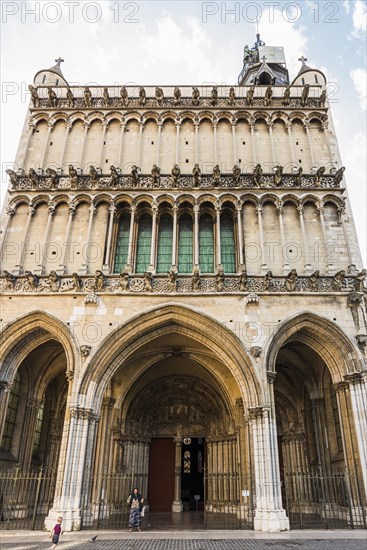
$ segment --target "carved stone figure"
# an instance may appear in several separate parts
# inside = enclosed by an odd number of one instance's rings
[[[231,87],[229,91],[229,97],[228,102],[230,106],[234,106],[236,97],[234,87]]]
[[[302,185],[302,176],[303,170],[302,166],[300,166],[297,173],[295,177],[295,184],[297,187],[301,187]]]
[[[65,279],[62,283],[60,289],[61,292],[71,291],[75,291],[77,292],[81,291],[81,281],[77,273],[73,273],[71,278],[69,279]]]
[[[201,282],[199,270],[198,268],[194,268],[192,275],[192,289],[195,293],[195,291],[199,291],[201,287]]]
[[[258,163],[255,167],[253,173],[253,179],[255,186],[259,187],[261,184],[261,179],[263,172],[262,167],[261,169],[261,164]]]
[[[363,268],[356,276],[354,280],[354,287],[356,291],[360,292],[367,293],[367,289],[364,283],[365,283],[367,275],[367,270]]]
[[[51,168],[47,168],[46,171],[46,175],[48,176],[50,183],[51,190],[52,189],[56,189],[58,186],[58,176],[55,170]]]
[[[104,274],[100,270],[96,270],[95,272],[94,283],[94,288],[95,292],[100,292],[104,290],[105,289],[106,281]]]
[[[152,292],[153,290],[153,277],[151,272],[146,272],[144,275],[144,290],[147,292]]]
[[[179,168],[178,164],[174,164],[174,165],[171,172],[172,177],[174,185],[175,184],[177,184],[180,176],[181,174],[180,168]]]
[[[11,170],[12,169],[7,169],[6,172],[8,174],[12,187],[16,188],[18,183],[18,177],[15,171]]]
[[[211,95],[211,102],[210,100],[211,105],[215,106],[217,104],[218,100],[218,91],[217,86],[215,86],[212,88]]]
[[[28,179],[31,185],[32,190],[33,189],[37,189],[39,183],[39,179],[37,174],[35,170],[32,168],[29,169]]]
[[[81,345],[80,348],[81,355],[84,359],[88,357],[90,354],[92,347],[88,345]]]
[[[248,280],[247,273],[246,269],[243,269],[240,275],[240,279],[239,283],[240,291],[242,292],[247,290],[247,284]]]
[[[93,165],[91,165],[89,171],[89,176],[91,180],[93,188],[94,186],[95,188],[98,184],[98,175],[97,171]]]
[[[343,175],[345,170],[345,167],[340,167],[342,168],[338,169],[334,176],[334,180],[337,185],[339,185],[342,179],[343,179]]]
[[[119,277],[120,277],[118,282],[117,289],[122,291],[123,292],[127,291],[129,286],[129,274],[125,272],[121,272]]]
[[[276,186],[281,186],[282,183],[283,167],[284,166],[278,165],[276,168],[273,179],[275,187]]]
[[[16,277],[10,273],[6,270],[3,270],[3,273],[5,277],[5,285],[4,290],[7,291],[13,291],[15,287],[16,281]]]
[[[304,88],[302,92],[301,101],[301,106],[304,107],[306,106],[307,100],[309,96],[310,85],[309,84],[305,84]]]
[[[269,291],[272,285],[272,283],[273,275],[271,271],[268,271],[265,275],[263,279],[262,288],[263,291]]]
[[[216,275],[215,277],[216,287],[217,292],[223,292],[224,288],[224,284],[225,276],[223,269],[220,269]]]
[[[177,283],[177,272],[175,269],[171,269],[167,272],[169,283],[169,290],[172,291],[176,291]]]
[[[119,176],[117,171],[113,164],[112,166],[111,164],[110,169],[111,174],[110,179],[110,184],[113,185],[117,185],[118,183]]]
[[[38,277],[31,272],[29,271],[25,271],[26,281],[24,285],[24,290],[27,291],[34,291],[37,289],[38,285]]]
[[[132,180],[134,184],[139,184],[140,172],[140,168],[135,165],[134,164],[131,170],[131,174]]]
[[[179,87],[175,87],[174,90],[174,105],[179,105],[181,101],[181,91]]]
[[[291,89],[289,84],[285,89],[283,97],[282,104],[285,106],[289,106],[290,102],[290,99]]]
[[[315,174],[315,185],[319,187],[321,184],[321,179],[325,172],[325,167],[319,167]]]
[[[357,292],[356,290],[352,290],[349,294],[347,300],[347,304],[351,309],[351,311],[356,330],[359,331],[362,324],[360,318],[360,312],[362,318],[364,327],[367,328],[367,323],[365,307],[365,301],[363,292]]]
[[[104,87],[103,96],[103,106],[108,107],[110,103],[110,98],[109,94],[108,89],[107,87]]]
[[[38,94],[37,89],[31,85],[29,85],[28,88],[31,94],[31,98],[32,102],[34,108],[38,108],[40,100]]]
[[[60,279],[56,272],[57,271],[51,270],[49,276],[47,279],[42,280],[42,289],[44,289],[48,290],[52,292],[58,292],[60,285]]]
[[[164,93],[161,87],[156,87],[155,92],[155,98],[157,102],[158,105],[161,106],[163,105],[164,97]]]
[[[216,164],[213,169],[213,180],[214,186],[218,186],[220,183],[221,174],[219,165],[217,164]]]
[[[151,171],[152,181],[153,184],[159,184],[160,176],[160,168],[155,164],[154,164]]]
[[[236,163],[233,167],[233,176],[236,183],[239,183],[241,174],[241,169]]]
[[[273,93],[272,88],[271,86],[268,86],[265,92],[265,97],[264,95],[265,102],[265,106],[269,106],[271,105],[272,97]]]
[[[254,86],[252,86],[247,90],[246,99],[246,105],[249,106],[253,106],[253,101],[255,89]]]
[[[71,163],[70,165],[69,163],[69,176],[71,187],[71,189],[76,189],[78,186],[78,175],[76,170]]]
[[[122,85],[120,93],[121,101],[123,107],[127,107],[129,102],[127,89],[125,88],[127,87],[123,86]]]
[[[298,275],[297,276],[297,271],[294,269],[292,269],[286,278],[286,283],[285,281],[287,291],[291,292],[296,290],[296,286]]]
[[[51,88],[53,87],[48,87],[48,95],[50,106],[54,108],[57,107],[58,100],[55,91]]]
[[[333,289],[337,291],[342,291],[343,289],[343,285],[345,281],[345,272],[344,270],[340,270],[334,275],[333,280]]]
[[[323,108],[325,107],[326,97],[327,99],[327,94],[326,90],[323,90],[318,100],[317,105],[319,108]]]
[[[193,106],[197,106],[199,105],[200,93],[197,87],[195,85],[192,89],[192,102]]]
[[[93,101],[91,92],[88,86],[84,88],[84,98],[85,106],[88,108],[92,107],[92,103]]]
[[[196,163],[192,171],[194,186],[194,187],[198,187],[200,185],[201,181],[201,170],[199,166],[200,165]]]
[[[318,282],[320,274],[318,269],[315,272],[310,275],[309,283],[310,289],[312,292],[316,292],[318,289]]]
[[[75,103],[75,100],[72,91],[68,85],[67,87],[67,91],[66,95],[68,106],[69,107],[74,107]]]
[[[146,101],[146,93],[144,88],[142,87],[140,87],[139,90],[139,97],[138,102],[140,106],[141,106],[145,105]]]

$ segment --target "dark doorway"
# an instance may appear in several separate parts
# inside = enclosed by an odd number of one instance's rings
[[[174,496],[174,475],[175,447],[173,439],[169,438],[153,438],[150,445],[149,460],[148,495],[149,508],[151,512],[171,512],[171,508]]]
[[[182,442],[181,467],[181,495],[184,511],[200,511],[204,510],[204,438],[195,438],[185,437]]]

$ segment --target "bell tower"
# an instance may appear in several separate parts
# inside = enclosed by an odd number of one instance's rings
[[[260,37],[259,32],[256,36],[256,41],[251,49],[246,44],[244,48],[243,68],[238,78],[238,83],[240,86],[251,85],[260,85],[264,86],[275,85],[279,85],[283,86],[289,84],[289,76],[286,67],[284,51],[284,47],[272,46],[267,47]]]

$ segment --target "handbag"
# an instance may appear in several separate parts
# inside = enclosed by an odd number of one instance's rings
[[[141,517],[144,517],[145,515],[145,507],[143,504],[141,511]]]

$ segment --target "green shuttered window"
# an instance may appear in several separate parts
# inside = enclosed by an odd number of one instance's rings
[[[121,273],[125,268],[127,262],[128,250],[129,239],[130,223],[130,215],[126,214],[122,214],[120,218],[118,230],[116,249],[115,263],[114,270],[115,273]]]
[[[158,242],[157,265],[157,273],[165,273],[171,268],[172,262],[172,251],[173,231],[173,227],[172,218],[168,215],[163,215],[160,220],[159,225]]]
[[[205,214],[200,218],[199,233],[199,259],[200,269],[201,273],[214,273],[214,244],[213,221],[210,215]]]
[[[224,212],[221,217],[220,231],[221,249],[221,260],[223,267],[225,273],[236,273],[235,241],[234,236],[234,228],[233,219],[229,212]]]
[[[191,273],[193,266],[193,222],[191,216],[185,213],[179,220],[179,229],[178,252],[178,273]]]
[[[152,228],[152,218],[149,214],[145,214],[139,219],[138,226],[137,251],[136,256],[136,273],[144,273],[147,271],[150,264],[150,252],[151,248]]]

